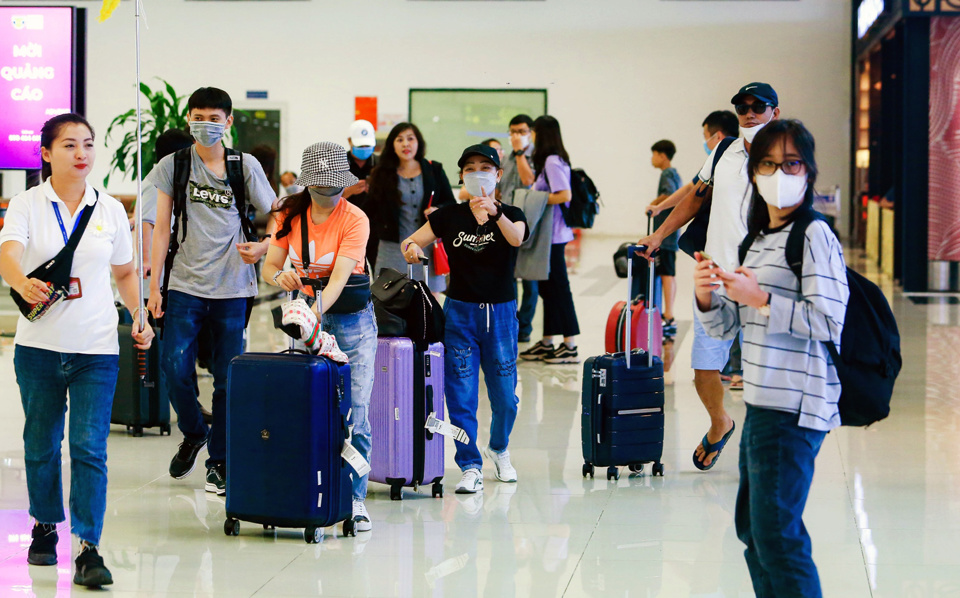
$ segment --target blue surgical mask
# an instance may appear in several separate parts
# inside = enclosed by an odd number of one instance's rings
[[[496,172],[484,171],[478,171],[474,172],[466,173],[463,176],[464,185],[470,195],[474,197],[489,196],[493,196],[497,185],[497,176]]]
[[[189,124],[191,134],[198,143],[205,147],[211,147],[220,142],[224,134],[226,126],[225,123],[210,122],[204,121],[191,121]]]
[[[352,155],[359,160],[364,160],[368,159],[373,155],[374,151],[374,146],[367,146],[365,147],[353,147],[351,151]]]
[[[704,141],[703,143],[703,147],[704,149],[706,154],[709,155],[711,152],[708,142]]]

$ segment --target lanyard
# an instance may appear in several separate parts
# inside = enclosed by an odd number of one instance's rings
[[[52,205],[56,215],[60,229],[62,233],[65,245],[69,243],[69,239],[60,212],[55,202]],[[84,206],[74,223],[73,229],[71,232],[71,236],[75,231],[86,208],[86,206]]]

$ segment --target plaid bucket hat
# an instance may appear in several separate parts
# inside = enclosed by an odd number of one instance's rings
[[[303,151],[301,171],[296,184],[305,187],[315,186],[328,187],[348,187],[357,183],[358,179],[350,172],[346,149],[341,145],[331,142],[319,142],[308,147]]]

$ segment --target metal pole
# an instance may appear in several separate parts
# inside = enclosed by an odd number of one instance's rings
[[[136,154],[137,166],[136,172],[137,186],[136,217],[137,253],[138,267],[137,271],[138,283],[138,322],[140,331],[144,329],[146,321],[144,293],[143,226],[142,163],[141,83],[140,60],[140,34],[141,0],[135,0],[136,38],[136,98],[137,150]],[[146,356],[144,351],[138,351],[139,374],[142,381],[147,375]]]

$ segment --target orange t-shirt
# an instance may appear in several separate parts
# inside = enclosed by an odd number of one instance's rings
[[[365,251],[370,232],[369,219],[362,211],[347,200],[341,199],[337,206],[324,223],[317,225],[310,221],[308,230],[309,250],[309,266],[305,270],[301,256],[301,215],[292,216],[291,233],[280,239],[272,239],[271,244],[287,251],[292,263],[300,276],[318,279],[330,275],[338,257],[341,256],[358,261],[353,274],[363,274],[365,266]],[[278,230],[283,223],[282,219],[278,224]]]

